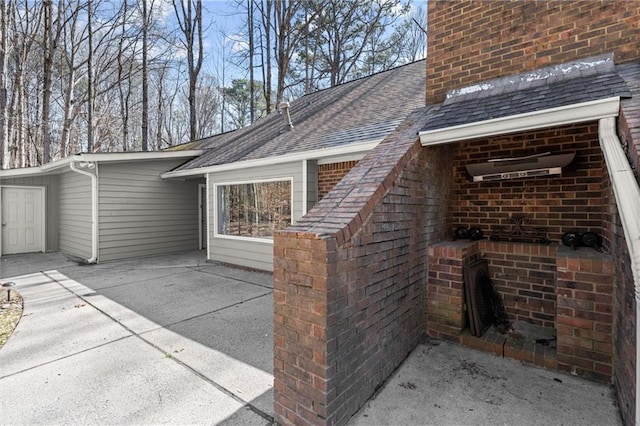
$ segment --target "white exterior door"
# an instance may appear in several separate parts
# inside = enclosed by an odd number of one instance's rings
[[[2,204],[2,255],[45,251],[44,244],[44,189],[29,187],[3,187],[1,196]]]

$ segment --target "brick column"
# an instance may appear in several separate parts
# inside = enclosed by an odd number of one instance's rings
[[[613,303],[614,263],[613,259],[589,249],[572,250],[561,247],[558,251],[557,264],[557,310],[556,325],[558,342],[557,349],[558,369],[602,382],[610,381],[612,375],[613,333],[613,322],[612,307]]]
[[[463,268],[466,264],[478,257],[477,242],[456,241],[439,243],[429,246],[428,253],[427,308],[427,335],[458,342],[461,334],[465,327],[465,313],[464,308],[465,298]]]
[[[274,392],[275,413],[283,421],[287,421],[291,424],[300,424],[303,419],[310,424],[322,424],[327,417],[327,397],[329,370],[327,359],[327,306],[329,269],[335,266],[336,245],[334,239],[319,239],[316,234],[297,233],[289,237],[276,235],[274,245],[274,372],[275,379]]]

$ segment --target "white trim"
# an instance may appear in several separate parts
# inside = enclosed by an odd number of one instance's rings
[[[599,120],[599,138],[612,187],[631,262],[631,268],[634,281],[636,305],[636,375],[635,379],[636,397],[635,403],[636,413],[640,412],[640,361],[640,324],[638,320],[640,316],[640,215],[640,189],[616,133],[616,124],[614,118],[607,118]]]
[[[98,179],[97,175],[98,171],[98,166],[96,163],[86,162],[81,162],[76,166],[75,162],[70,162],[69,166],[71,170],[80,174],[90,177],[91,182],[92,224],[92,234],[91,257],[85,261],[89,264],[97,263],[98,259],[98,183]],[[95,168],[95,174],[82,169],[85,168]]]
[[[47,235],[46,220],[47,205],[46,204],[46,186],[24,185],[0,185],[0,206],[2,205],[2,188],[17,188],[36,189],[41,190],[41,252],[44,253],[46,252]],[[2,227],[0,230],[0,258],[2,255]],[[0,207],[0,223],[2,222],[2,210]]]
[[[161,174],[161,179],[176,178],[226,171],[236,170],[253,167],[257,167],[273,165],[289,162],[295,162],[305,160],[312,160],[327,157],[361,153],[367,153],[376,147],[383,139],[375,139],[377,140],[351,144],[339,147],[330,148],[326,148],[257,159],[204,167],[195,169],[172,171]]]
[[[421,144],[425,146],[442,144],[465,140],[524,131],[540,128],[553,127],[575,123],[594,121],[605,118],[618,116],[619,106],[619,96],[603,99],[515,115],[438,129],[419,132]]]
[[[307,213],[308,191],[308,159],[303,159],[302,162],[302,207],[301,211],[303,217]],[[293,213],[293,207],[292,210]]]
[[[211,213],[212,204],[215,212],[215,203],[217,203],[217,198],[216,194],[212,197],[209,189],[210,187],[210,179],[209,174],[205,175],[206,194],[207,198],[206,205],[206,221],[207,231],[206,235],[207,241],[207,260],[211,259],[211,247],[212,247],[210,235],[211,229]]]
[[[213,232],[213,238],[262,243],[273,244],[273,237],[260,238],[254,237],[236,236],[218,233],[218,218],[219,214],[218,203],[218,188],[222,186],[237,185],[256,183],[281,182],[290,182],[290,194],[291,224],[294,223],[293,215],[294,209],[294,177],[279,177],[277,178],[273,178],[235,181],[219,182],[213,183],[213,197],[215,201]]]
[[[203,210],[203,206],[206,207],[206,199],[206,193],[207,189],[206,184],[198,184],[198,217],[199,239],[199,250],[202,250],[204,248],[203,241],[204,243],[203,234],[203,223],[202,225],[203,219],[202,214]],[[203,200],[202,191],[204,187],[205,192],[205,196]]]
[[[179,159],[196,157],[202,154],[204,150],[185,150],[181,151],[141,152],[98,153],[86,153],[73,155],[41,166],[15,169],[0,170],[0,177],[11,177],[35,175],[53,171],[63,169],[73,162],[116,162],[139,161],[146,161],[168,159]]]

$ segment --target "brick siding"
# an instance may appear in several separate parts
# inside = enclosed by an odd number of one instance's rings
[[[557,369],[607,383],[612,377],[613,341],[613,288],[615,273],[613,257],[604,256],[592,250],[574,251],[565,247],[559,251],[557,258],[557,279],[556,283],[557,303],[556,321],[558,362]]]
[[[481,251],[489,262],[492,279],[501,296],[507,315],[511,321],[522,321],[544,327],[555,327],[556,301],[555,287],[556,273],[556,257],[557,246],[549,246],[534,244],[515,244],[503,242],[487,242],[482,245]]]
[[[357,161],[349,161],[325,164],[318,165],[317,169],[318,177],[318,200],[321,200],[357,163]]]
[[[487,237],[501,228],[509,229],[512,216],[526,216],[530,221],[530,226],[547,228],[549,240],[559,242],[564,232],[571,231],[602,233],[604,205],[602,190],[603,157],[599,146],[597,123],[572,125],[561,128],[547,129],[458,143],[455,147],[454,180],[454,190],[450,206],[449,233],[452,237],[456,227],[480,227]],[[563,170],[561,175],[489,182],[472,182],[464,165],[485,162],[490,159],[509,157],[548,151],[555,154],[576,152],[576,157],[571,165]]]
[[[428,1],[428,17],[427,104],[438,103],[444,99],[446,91],[488,80],[597,55],[614,52],[616,63],[636,60],[640,43],[640,2],[603,0],[575,1],[556,0],[516,1],[473,0],[457,1]]]
[[[276,420],[282,424],[343,424],[364,404],[418,343],[424,331],[424,296],[426,242],[443,238],[446,193],[448,186],[450,149],[446,147],[423,149],[415,136],[425,121],[421,113],[409,117],[401,129],[387,138],[356,166],[295,226],[277,233],[274,240],[274,283],[275,317],[274,386]]]

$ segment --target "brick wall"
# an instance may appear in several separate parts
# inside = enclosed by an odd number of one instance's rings
[[[510,321],[522,321],[540,326],[553,328],[555,324],[556,304],[555,284],[556,274],[556,257],[557,246],[547,246],[536,244],[517,244],[502,242],[492,242],[488,241],[481,244],[481,251],[489,263],[491,277],[502,298],[505,309]]]
[[[572,125],[561,128],[539,130],[455,144],[454,187],[450,211],[448,232],[452,237],[456,227],[480,227],[487,237],[501,228],[508,229],[511,225],[510,221],[513,216],[525,216],[531,220],[530,226],[547,228],[549,240],[558,242],[565,231],[587,231],[602,233],[604,204],[602,197],[603,159],[598,140],[597,123]],[[487,182],[472,182],[464,165],[484,162],[492,158],[510,157],[548,151],[554,154],[576,152],[576,158],[570,167],[563,169],[562,175]]]
[[[463,267],[480,257],[477,243],[465,241],[456,241],[430,245],[428,253],[427,310],[427,334],[432,337],[458,342],[461,334],[468,325],[465,309]]]
[[[635,171],[636,177],[640,180],[640,58],[638,63],[629,65],[620,68],[620,74],[625,80],[634,98],[621,100],[620,117],[618,123],[617,133],[626,152],[630,163]]]
[[[318,200],[321,200],[357,163],[357,161],[346,161],[336,163],[324,164],[318,165],[317,169],[318,177]]]
[[[275,410],[277,421],[283,424],[343,424],[358,410],[418,343],[424,331],[424,297],[426,245],[430,240],[442,238],[449,180],[450,147],[423,149],[415,136],[426,121],[419,112],[409,117],[400,130],[388,137],[355,167],[296,225],[276,234],[274,241],[274,276],[275,322],[274,341]]]
[[[427,104],[442,102],[447,90],[526,71],[606,53],[614,52],[616,62],[620,63],[637,59],[640,42],[640,1],[589,0],[585,1],[546,0],[524,1],[465,0],[461,1],[428,1],[428,53],[427,74],[429,78],[427,89]]]
[[[612,366],[613,352],[613,288],[615,273],[613,257],[604,256],[592,250],[583,250],[575,251],[563,247],[558,253],[557,262],[557,313],[556,322],[558,353],[558,369],[567,372],[587,377],[593,380],[605,382],[610,380],[613,372]]]

